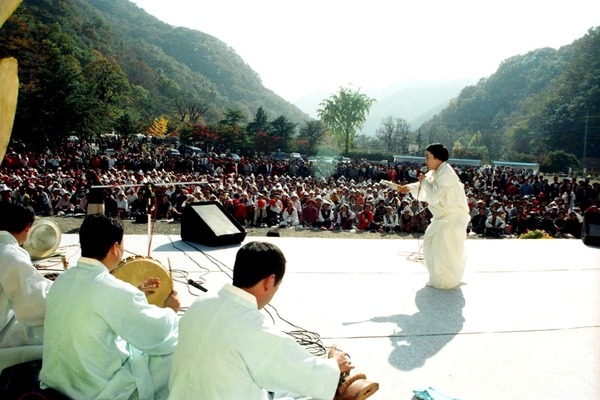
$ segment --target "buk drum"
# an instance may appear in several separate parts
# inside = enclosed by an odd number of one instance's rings
[[[158,260],[148,257],[138,255],[127,258],[121,261],[117,267],[112,271],[112,275],[121,280],[129,283],[136,287],[138,287],[145,281],[151,278],[156,278],[160,279],[160,287],[156,288],[152,294],[147,294],[148,303],[153,304],[160,307],[164,307],[165,301],[173,290],[173,284],[172,279],[169,273]]]
[[[29,252],[30,256],[34,259],[48,258],[54,254],[59,246],[61,241],[61,231],[59,226],[55,222],[50,219],[45,218],[41,218],[35,220],[30,229],[27,239],[23,244],[23,248]]]

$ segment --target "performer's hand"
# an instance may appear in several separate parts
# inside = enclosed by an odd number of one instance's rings
[[[334,356],[338,364],[339,369],[341,374],[345,373],[349,371],[355,367],[352,364],[350,359],[345,352],[336,352],[335,356]]]
[[[409,193],[410,191],[409,187],[405,185],[403,185],[399,187],[398,190],[400,193],[405,194]]]
[[[158,278],[150,278],[138,285],[138,289],[145,293],[146,296],[153,294],[154,294],[154,289],[156,289],[160,287],[160,279]]]
[[[180,309],[181,305],[176,291],[172,291],[165,301],[164,306],[172,309],[177,313]]]
[[[419,174],[418,178],[419,182],[422,182],[426,177],[426,175],[422,173],[420,174]]]

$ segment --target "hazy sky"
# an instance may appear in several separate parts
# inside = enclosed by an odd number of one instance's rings
[[[481,78],[493,74],[504,59],[543,47],[559,48],[585,35],[590,27],[600,26],[600,1],[590,0],[519,0],[490,1],[474,0],[390,0],[386,1],[324,0],[211,0],[130,0],[165,23],[195,29],[214,36],[233,48],[250,67],[260,75],[264,86],[291,102],[311,93],[336,93],[339,87],[351,85],[364,91],[398,82],[460,78]]]

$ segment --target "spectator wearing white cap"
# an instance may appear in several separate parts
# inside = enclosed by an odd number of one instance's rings
[[[0,202],[7,203],[12,203],[12,192],[10,188],[5,184],[0,184]]]
[[[117,194],[116,204],[117,206],[117,214],[120,219],[127,219],[129,215],[129,203],[125,195],[125,192],[121,189]]]
[[[61,216],[72,214],[74,213],[75,206],[71,203],[70,198],[70,193],[65,190],[66,189],[61,189],[59,193],[60,197],[55,206],[54,207],[55,214]]]

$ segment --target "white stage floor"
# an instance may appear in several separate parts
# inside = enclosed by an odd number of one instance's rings
[[[466,242],[468,259],[463,287],[449,292],[425,287],[427,272],[423,264],[414,260],[421,243],[417,240],[329,239],[270,237],[246,237],[245,242],[262,239],[280,246],[288,261],[286,276],[272,304],[282,318],[309,331],[318,333],[326,346],[334,345],[350,354],[358,370],[381,385],[373,399],[413,399],[412,389],[430,386],[462,400],[551,399],[595,400],[600,398],[600,249],[586,246],[579,240],[470,240]],[[214,248],[182,242],[180,236],[154,236],[150,254],[166,267],[170,261],[183,305],[188,306],[202,292],[186,284],[187,279],[204,280],[203,286],[212,294],[228,282],[238,245]],[[126,255],[148,255],[148,237],[130,235],[125,238]],[[71,265],[75,265],[79,254],[76,235],[63,235],[60,251],[68,255]],[[275,311],[268,307],[277,324],[284,332],[297,329],[278,318]]]

